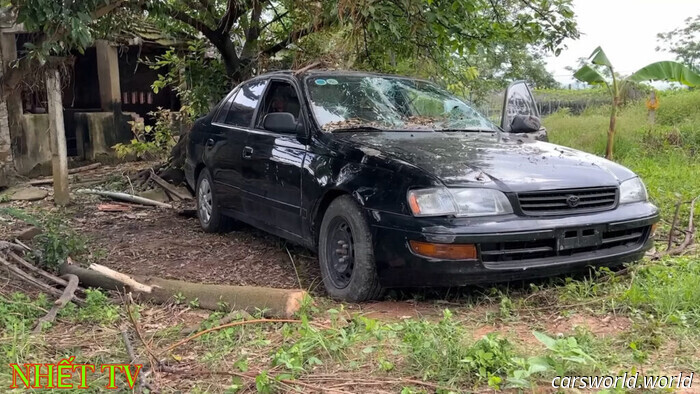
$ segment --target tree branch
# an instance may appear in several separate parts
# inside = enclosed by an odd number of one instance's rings
[[[261,31],[260,24],[260,20],[262,12],[262,2],[254,2],[249,21],[248,27],[245,32],[246,41],[242,49],[241,56],[244,58],[250,58],[257,45],[258,39]]]
[[[273,12],[275,12],[275,18],[264,24],[260,29],[261,31],[265,29],[270,25],[274,23],[279,21],[287,15],[288,15],[289,12],[287,11],[281,14],[277,14],[276,9],[275,11],[273,7]],[[286,25],[285,28],[286,30]]]
[[[168,13],[171,17],[192,27],[203,34],[207,38],[215,45],[221,41],[220,35],[215,31],[210,28],[207,24],[195,18],[184,12],[171,9]]]
[[[94,20],[98,19],[111,12],[120,6],[124,3],[124,0],[118,0],[103,6],[102,7],[95,10],[92,15],[92,19]]]
[[[209,0],[199,0],[200,4],[214,17],[216,14],[214,6]]]
[[[316,32],[321,30],[326,27],[329,27],[334,21],[330,19],[326,19],[312,26],[290,32],[284,39],[261,50],[260,53],[266,55],[272,55],[286,48],[291,44],[308,35]]]

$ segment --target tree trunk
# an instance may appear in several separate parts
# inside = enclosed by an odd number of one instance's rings
[[[212,310],[233,309],[244,310],[250,313],[254,313],[259,310],[265,310],[265,316],[291,317],[300,309],[307,293],[303,290],[293,289],[282,289],[248,286],[236,286],[205,284],[163,279],[154,277],[134,276],[133,279],[142,284],[152,286],[152,293],[143,293],[135,292],[135,296],[161,304],[172,302],[191,302],[200,308]],[[73,264],[62,264],[59,268],[62,275],[71,274],[78,276],[83,287],[99,287],[110,290],[126,291],[123,283],[94,271],[82,268]]]
[[[610,120],[609,128],[608,132],[606,149],[605,158],[609,160],[613,160],[613,149],[615,133],[617,112],[618,100],[616,96],[613,101]]]
[[[10,183],[10,178],[14,172],[14,168],[11,144],[11,140],[9,132],[9,115],[6,102],[0,97],[0,188],[8,186]]]
[[[219,51],[225,64],[227,74],[233,84],[234,83],[240,82],[245,78],[242,72],[240,60],[237,55],[235,47],[229,36],[223,36],[219,39],[213,41],[214,44]]]
[[[54,183],[54,201],[56,205],[65,206],[70,202],[68,182],[67,150],[64,125],[60,76],[57,69],[49,69],[46,73],[46,85],[48,105],[50,144],[52,156],[52,167]]]

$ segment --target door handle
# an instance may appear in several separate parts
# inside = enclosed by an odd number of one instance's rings
[[[216,142],[211,138],[206,141],[205,146],[207,148],[212,148]]]
[[[243,148],[242,156],[244,159],[248,159],[252,158],[253,153],[253,149],[254,148],[247,146]]]

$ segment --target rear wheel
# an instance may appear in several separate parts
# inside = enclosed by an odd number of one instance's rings
[[[370,230],[361,208],[350,196],[342,196],[332,201],[325,213],[320,229],[319,238],[319,258],[323,282],[330,296],[346,301],[359,302],[378,298],[383,293],[379,282],[375,264],[372,241]]]
[[[224,232],[229,231],[232,227],[233,219],[221,214],[215,194],[213,190],[213,183],[211,175],[206,168],[201,171],[198,179],[196,188],[197,204],[197,215],[201,226],[204,231],[212,233],[217,232]]]

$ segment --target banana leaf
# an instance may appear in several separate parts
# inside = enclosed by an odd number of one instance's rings
[[[700,84],[700,75],[692,70],[688,67],[680,63],[672,61],[662,61],[650,64],[631,75],[627,80],[638,81],[660,80],[672,82],[678,82],[690,87],[699,86]]]
[[[574,77],[579,80],[591,84],[603,84],[608,85],[608,83],[604,77],[595,69],[587,65],[585,65],[575,73]]]
[[[612,70],[612,65],[605,53],[599,45],[593,52],[590,57],[590,59],[591,63],[608,67]]]

